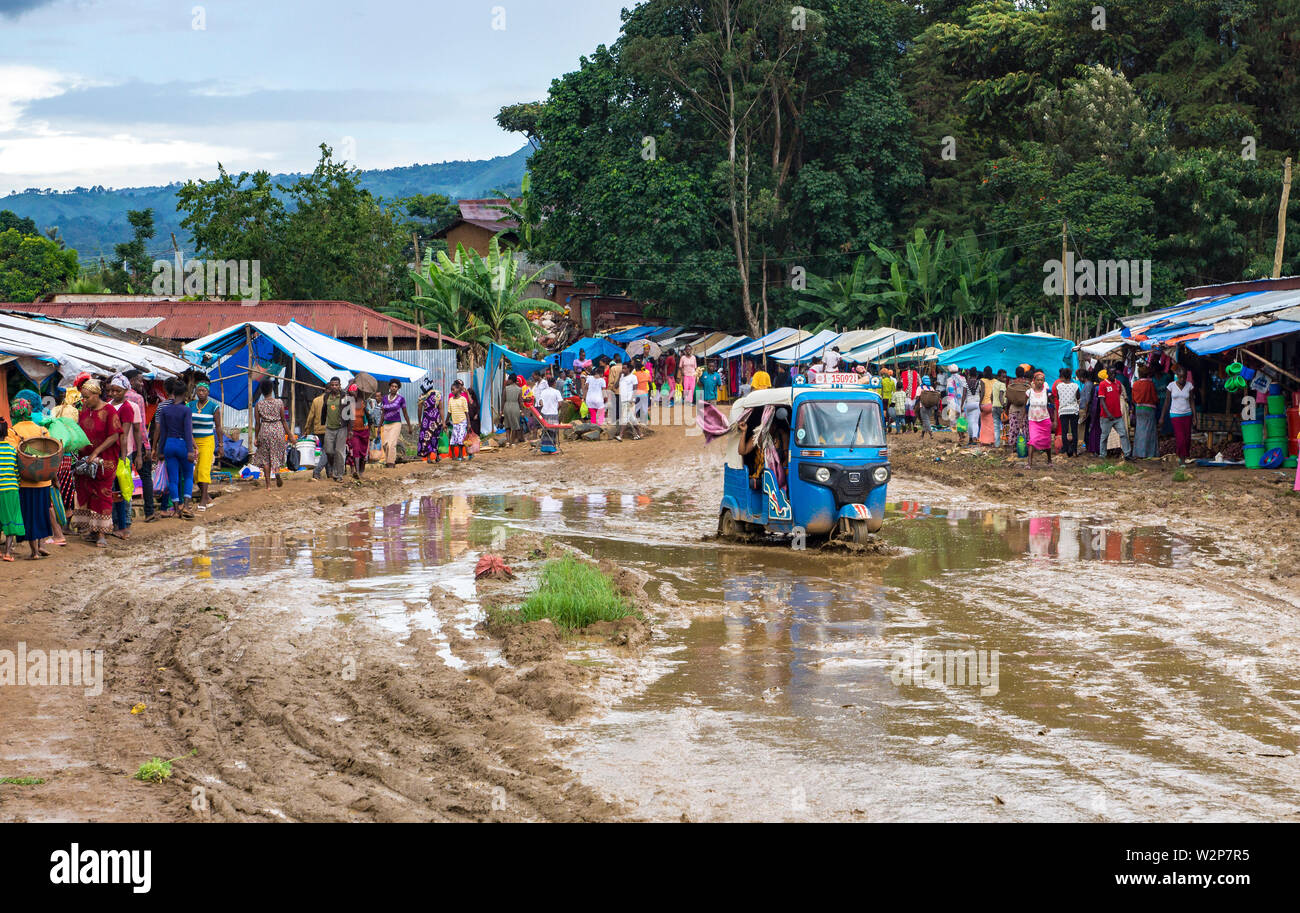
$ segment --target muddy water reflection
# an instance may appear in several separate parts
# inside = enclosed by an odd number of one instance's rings
[[[717,610],[661,632],[647,664],[664,673],[601,720],[573,729],[579,747],[563,759],[592,783],[635,802],[641,815],[666,818],[1016,819],[1270,818],[1300,811],[1293,760],[1266,759],[1292,750],[1300,730],[1294,664],[1276,663],[1269,643],[1300,643],[1296,607],[1261,605],[1212,585],[1213,569],[1232,560],[1214,542],[1147,527],[1121,529],[1083,518],[935,509],[913,501],[893,504],[883,535],[900,550],[895,556],[849,556],[711,541],[714,498],[692,493],[666,500],[618,491],[571,496],[430,496],[363,513],[343,527],[319,533],[265,535],[220,545],[172,570],[266,586],[286,586],[303,615],[341,622],[369,618],[398,632],[453,624],[469,637],[476,621],[472,564],[503,527],[545,533],[591,554],[646,571],[651,595],[667,604],[717,604]],[[900,677],[899,653],[973,651],[998,655],[996,687]],[[470,600],[461,617],[442,619],[427,604],[434,582]]]

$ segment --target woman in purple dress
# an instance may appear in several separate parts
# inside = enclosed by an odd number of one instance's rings
[[[418,439],[418,456],[426,462],[439,462],[438,438],[441,428],[441,394],[434,386],[432,378],[426,377],[421,383],[421,394],[417,408],[420,418],[420,425]]]

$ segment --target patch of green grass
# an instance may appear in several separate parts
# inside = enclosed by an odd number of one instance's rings
[[[1112,476],[1119,474],[1131,474],[1139,471],[1139,467],[1130,462],[1115,463],[1109,462],[1105,462],[1086,466],[1083,471],[1090,473],[1097,473]]]
[[[172,764],[187,755],[183,755],[173,759],[165,760],[155,757],[140,765],[133,778],[144,782],[161,783],[172,776]],[[198,749],[194,749],[188,754],[196,755]]]
[[[1192,476],[1181,466],[1179,466],[1172,475],[1172,481],[1177,482],[1186,482],[1191,480]]]
[[[14,785],[23,786],[40,785],[46,782],[43,778],[27,777],[0,777],[0,785]]]
[[[635,613],[624,597],[619,593],[612,580],[598,569],[569,555],[546,563],[543,568],[539,587],[520,607],[517,614],[521,624],[548,618],[562,631],[573,631],[601,621],[614,621]]]

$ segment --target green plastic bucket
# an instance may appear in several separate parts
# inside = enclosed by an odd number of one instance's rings
[[[1269,414],[1281,414],[1285,412],[1285,397],[1282,395],[1269,395],[1267,398],[1267,410]]]
[[[1262,421],[1258,420],[1243,420],[1241,423],[1242,434],[1244,443],[1249,444],[1258,444],[1263,442],[1264,434],[1264,425]]]
[[[1281,438],[1285,440],[1288,436],[1287,417],[1283,414],[1267,414],[1264,419],[1264,426],[1267,438]]]
[[[1246,468],[1256,469],[1260,468],[1260,465],[1265,452],[1265,446],[1262,444],[1245,444],[1243,450],[1243,457]]]

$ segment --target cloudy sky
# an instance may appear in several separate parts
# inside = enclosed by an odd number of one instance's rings
[[[0,194],[29,187],[140,186],[214,175],[219,160],[231,170],[265,168],[273,173],[310,170],[322,140],[362,168],[484,158],[514,152],[523,139],[497,129],[493,117],[503,104],[543,98],[552,78],[575,68],[580,55],[617,38],[620,9],[634,0],[117,0],[0,0]]]

